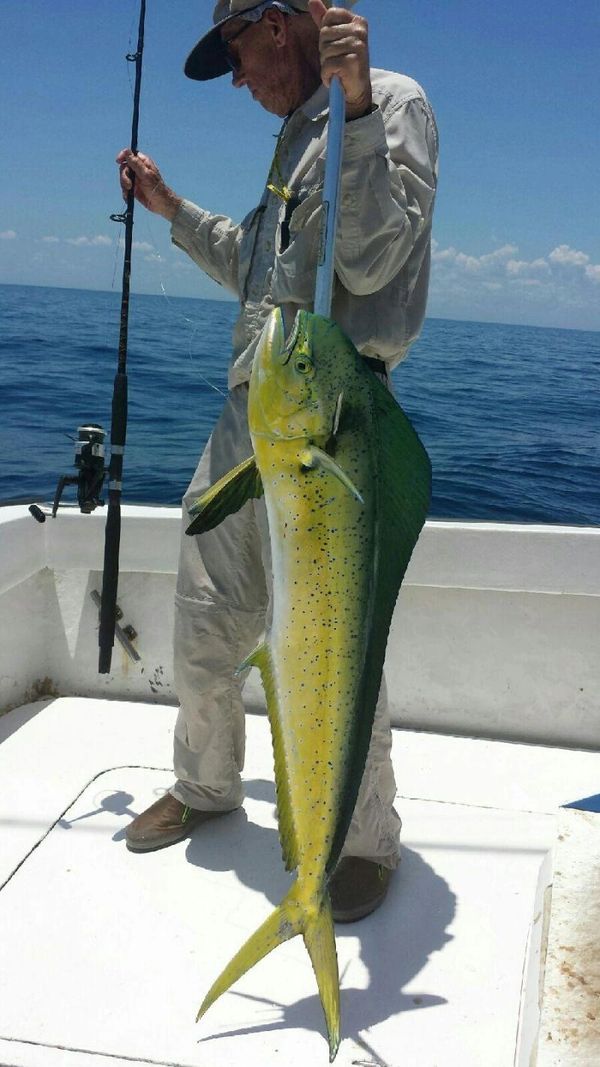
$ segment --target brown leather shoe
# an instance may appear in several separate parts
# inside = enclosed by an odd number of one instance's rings
[[[340,860],[332,876],[328,886],[334,921],[340,923],[356,921],[368,915],[379,907],[385,898],[393,871],[373,861],[349,856]]]
[[[134,819],[127,828],[125,836],[127,849],[136,852],[146,852],[166,847],[183,839],[196,827],[206,821],[227,812],[202,811],[188,807],[169,793],[167,793]]]

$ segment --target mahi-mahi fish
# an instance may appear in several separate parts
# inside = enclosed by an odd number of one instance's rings
[[[272,553],[273,615],[268,633],[239,669],[256,666],[261,670],[273,740],[279,830],[285,866],[298,874],[285,898],[228,964],[207,994],[197,1016],[201,1017],[220,995],[276,946],[301,933],[315,972],[328,1033],[330,1061],[334,1060],[340,1041],[339,978],[331,907],[327,888],[351,820],[367,756],[392,613],[403,576],[428,510],[430,495],[430,465],[424,447],[393,396],[334,322],[305,311],[298,312],[289,341],[285,338],[282,313],[276,308],[266,323],[254,360],[249,390],[248,415],[254,454],[218,481],[193,505],[191,534],[211,529],[250,498],[265,495]]]

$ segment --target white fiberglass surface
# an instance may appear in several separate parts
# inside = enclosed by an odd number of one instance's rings
[[[3,782],[3,828],[15,844],[0,881],[0,1062],[8,1062],[6,1048],[20,1048],[18,1064],[37,1067],[39,1048],[73,1050],[71,1057],[99,1054],[183,1067],[327,1063],[327,1049],[314,976],[300,938],[281,946],[216,1003],[198,1026],[193,1020],[200,1001],[217,973],[282,896],[289,879],[283,869],[275,819],[270,738],[264,717],[248,716],[245,808],[168,849],[142,856],[128,853],[123,840],[126,823],[170,785],[169,759],[174,709],[74,699],[58,701],[19,722],[11,733],[1,719],[0,771]],[[580,781],[582,795],[599,770],[595,755],[394,732],[394,752],[403,821],[403,858],[383,908],[360,924],[337,927],[342,992],[342,1042],[336,1063],[422,1067],[513,1067],[523,968],[540,864],[555,836],[556,816],[550,780],[557,782],[552,760],[560,760],[563,790]],[[542,783],[539,797],[531,780],[515,793],[514,786],[526,767]],[[465,778],[474,767],[470,798]]]
[[[0,893],[0,935],[4,964],[0,987],[0,1037],[181,1065],[215,1065],[328,1062],[322,1020],[313,974],[301,939],[286,944],[255,968],[195,1026],[195,1011],[215,975],[283,895],[289,880],[282,866],[274,816],[272,783],[260,775],[248,778],[245,808],[167,850],[140,857],[124,848],[123,831],[130,818],[170,785],[167,773],[127,767],[102,774],[84,790]],[[512,1065],[517,1028],[523,961],[539,864],[552,831],[550,816],[536,815],[520,821],[511,813],[415,800],[402,802],[405,823],[403,860],[385,905],[362,924],[338,927],[344,1040],[337,1061],[348,1067],[359,1058],[393,1065],[407,1062],[424,1067],[442,1063],[478,1067],[486,1050],[486,1064]]]

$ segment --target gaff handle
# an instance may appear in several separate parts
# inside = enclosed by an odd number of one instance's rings
[[[329,115],[327,131],[327,149],[323,193],[323,216],[315,290],[314,313],[330,318],[333,288],[335,256],[335,247],[341,179],[345,118],[345,96],[339,77],[334,76],[330,84],[329,97]],[[336,1],[336,6],[348,8],[350,3]]]

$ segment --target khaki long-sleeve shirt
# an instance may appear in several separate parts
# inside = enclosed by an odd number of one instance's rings
[[[424,317],[429,276],[431,227],[437,177],[438,141],[434,115],[421,87],[407,76],[372,69],[374,111],[368,116],[346,123],[340,209],[335,256],[335,277],[332,314],[362,354],[384,360],[390,369],[398,363],[420,331]],[[248,380],[256,343],[271,308],[281,305],[290,324],[297,308],[312,308],[320,236],[329,93],[323,86],[286,120],[278,143],[275,185],[282,181],[294,196],[288,203],[267,189],[258,207],[239,224],[224,216],[211,214],[185,199],[172,223],[171,237],[208,275],[240,297],[241,309],[234,333],[229,387]]]

